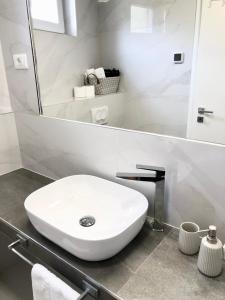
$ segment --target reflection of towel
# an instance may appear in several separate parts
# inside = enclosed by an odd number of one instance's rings
[[[33,299],[34,300],[75,300],[79,298],[80,294],[78,293],[70,287],[60,279],[50,272],[44,267],[36,263],[32,269],[31,277],[32,277]]]
[[[87,76],[91,74],[95,74],[95,69],[91,68],[93,69],[88,69],[86,72],[86,74]]]
[[[105,69],[104,72],[105,72],[105,76],[108,77],[119,77],[120,75],[120,71],[116,69]]]
[[[77,98],[86,98],[86,87],[84,86],[82,87],[75,87],[74,90],[74,97]]]
[[[75,99],[90,99],[95,97],[95,90],[94,86],[90,85],[91,86],[75,87],[74,90],[74,95]]]
[[[106,77],[105,74],[105,72],[103,68],[99,68],[95,70],[95,75],[100,79],[102,79]]]

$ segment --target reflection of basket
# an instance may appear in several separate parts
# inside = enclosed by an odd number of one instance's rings
[[[98,77],[94,74],[91,74],[86,77],[85,78],[85,85],[94,85],[95,87],[95,94],[98,95],[102,95],[114,93],[118,92],[120,80],[120,76],[116,77],[107,77],[102,79],[96,78]]]

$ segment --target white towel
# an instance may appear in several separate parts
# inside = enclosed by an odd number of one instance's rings
[[[74,97],[77,98],[86,98],[86,87],[84,86],[82,87],[75,87],[74,90]]]
[[[35,264],[33,268],[31,273],[32,281],[33,296],[33,300],[76,300],[81,295],[78,293],[70,287],[60,279],[53,274],[44,267],[38,264]]]
[[[91,69],[86,70],[86,74],[87,76],[91,74],[95,74],[95,69],[93,68]]]
[[[75,99],[88,99],[95,98],[95,87],[90,85],[91,86],[75,87],[74,90],[74,95]]]
[[[91,86],[86,86],[86,98],[91,99],[91,98],[95,98],[95,87],[90,85]]]
[[[103,68],[99,68],[95,70],[95,75],[100,79],[106,78],[104,69]]]

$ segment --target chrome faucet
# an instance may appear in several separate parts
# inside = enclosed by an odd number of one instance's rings
[[[123,179],[130,180],[146,182],[152,182],[156,184],[155,196],[154,201],[154,215],[152,223],[152,227],[154,231],[164,231],[163,218],[164,220],[164,204],[165,182],[165,174],[166,172],[164,168],[160,167],[141,165],[137,164],[136,168],[140,170],[146,170],[155,172],[153,174],[141,173],[122,173],[120,172],[116,174],[116,177]]]

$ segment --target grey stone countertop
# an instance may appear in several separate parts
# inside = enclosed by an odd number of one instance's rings
[[[196,266],[197,260],[197,256],[186,256],[180,253],[177,247],[177,231],[168,229],[163,233],[152,232],[147,223],[140,233],[127,247],[114,257],[108,260],[100,262],[85,262],[67,253],[62,249],[40,235],[33,227],[29,221],[23,205],[25,198],[32,192],[51,182],[49,179],[24,169],[21,169],[0,177],[0,217],[36,241],[40,243],[59,255],[69,258],[72,263],[80,270],[100,283],[123,299],[136,300],[148,300],[152,299],[163,300],[167,299],[171,300],[178,299],[225,299],[225,272],[219,277],[215,279],[208,278],[199,273]]]

